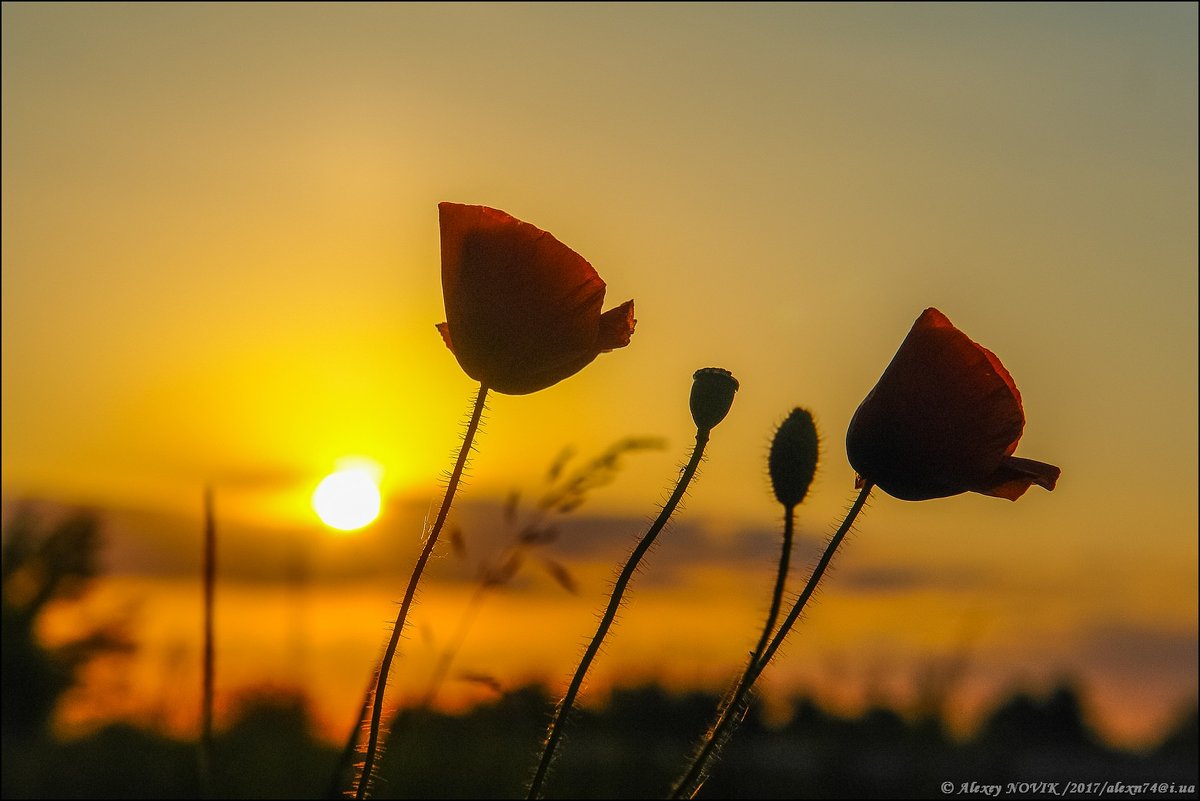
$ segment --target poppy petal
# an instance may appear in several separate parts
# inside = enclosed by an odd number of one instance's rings
[[[568,361],[536,370],[530,369],[517,374],[511,374],[504,377],[503,382],[493,387],[504,394],[515,395],[530,394],[555,384],[577,373],[593,361],[599,355],[599,351],[591,351],[577,356]]]
[[[450,336],[448,324],[444,322],[436,325],[436,327],[441,336],[446,347],[453,353],[454,349]]]
[[[1020,405],[981,348],[960,332],[937,309],[927,309],[917,320],[873,390],[861,404],[852,421],[847,441],[848,453],[857,472],[897,498],[916,500],[959,494],[994,473],[1010,445],[1018,439],[1024,422]]]
[[[1012,377],[994,354],[962,333],[938,309],[928,308],[920,315],[874,388],[856,411],[847,434],[847,453],[857,473],[899,499],[918,500],[949,496],[983,487],[1000,487],[1006,480],[995,478],[1003,463],[1015,450],[1025,424],[1021,398]]]
[[[634,305],[632,299],[599,316],[599,333],[595,347],[563,362],[550,365],[538,371],[529,371],[519,378],[509,378],[501,390],[507,394],[519,395],[532,393],[566,378],[583,369],[601,353],[627,346],[630,341],[636,321],[634,317]]]
[[[606,285],[589,263],[552,235],[501,211],[487,207],[440,203],[443,287],[448,327],[453,333],[454,353],[468,375],[503,393],[520,394],[535,391],[579,371],[601,351],[626,344],[633,327],[616,324],[624,312],[600,321]]]
[[[602,314],[599,319],[599,332],[597,345],[601,353],[624,347],[629,344],[636,322],[634,315],[634,302],[630,300]]]
[[[1035,483],[1049,491],[1054,490],[1061,471],[1057,466],[1019,457],[1007,456],[993,476],[982,486],[974,488],[975,491],[985,495],[1004,498],[1015,501],[1031,486]]]
[[[443,223],[443,286],[448,322],[467,373],[480,380],[488,373],[502,375],[546,363],[563,363],[593,346],[605,285],[588,262],[547,233],[495,209],[441,204]]]

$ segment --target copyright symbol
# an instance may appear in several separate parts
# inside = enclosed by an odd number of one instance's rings
[[[944,794],[949,794],[953,791],[954,785],[948,781],[941,784],[941,789]]]

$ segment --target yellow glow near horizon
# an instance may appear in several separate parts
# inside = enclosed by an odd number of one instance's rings
[[[327,526],[343,532],[353,531],[367,526],[378,517],[383,502],[378,483],[378,471],[363,465],[340,468],[322,480],[313,493],[312,502],[316,514]]]

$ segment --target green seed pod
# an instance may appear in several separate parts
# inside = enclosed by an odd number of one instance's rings
[[[712,429],[724,419],[731,407],[735,394],[739,388],[739,383],[727,369],[709,367],[698,370],[693,375],[694,381],[690,398],[691,413],[698,429],[707,431]]]
[[[807,410],[796,407],[776,430],[769,454],[768,467],[775,495],[779,502],[789,509],[802,502],[814,477],[819,455],[819,441],[813,418]]]

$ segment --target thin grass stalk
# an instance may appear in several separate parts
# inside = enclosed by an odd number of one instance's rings
[[[447,645],[440,655],[424,695],[418,706],[423,710],[431,707],[439,692],[454,660],[461,649],[491,587],[484,584],[476,587],[463,614],[460,618],[455,631]]]
[[[214,631],[214,613],[216,566],[216,535],[214,501],[214,491],[212,485],[205,485],[203,497],[203,526],[204,530],[203,561],[203,619],[202,692],[201,726],[199,755],[199,772],[202,791],[205,797],[211,796],[213,789],[213,777],[212,756],[215,660]]]

